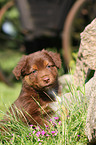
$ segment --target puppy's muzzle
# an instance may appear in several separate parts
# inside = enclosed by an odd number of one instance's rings
[[[50,78],[48,76],[44,76],[46,77],[42,77],[44,78],[42,79],[45,84],[46,82],[46,84],[50,82]]]

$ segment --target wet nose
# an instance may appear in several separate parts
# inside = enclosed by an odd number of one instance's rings
[[[48,77],[44,77],[43,80],[46,84],[47,83],[50,81],[50,78]]]

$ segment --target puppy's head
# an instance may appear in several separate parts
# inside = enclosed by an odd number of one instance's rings
[[[59,54],[51,52],[45,51],[47,50],[43,50],[41,51],[40,51],[33,53],[29,55],[23,56],[20,61],[14,69],[13,72],[17,79],[19,79],[21,77],[25,80],[27,84],[35,89],[41,90],[42,89],[51,88],[49,87],[54,87],[55,84],[57,79],[58,74],[56,69],[61,67],[61,60]]]

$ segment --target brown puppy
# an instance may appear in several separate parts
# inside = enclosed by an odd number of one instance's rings
[[[22,57],[20,61],[17,65],[13,71],[13,72],[17,79],[22,79],[22,83],[23,83],[21,92],[17,100],[13,103],[11,108],[10,109],[11,113],[15,112],[15,115],[19,117],[24,123],[38,125],[36,124],[44,125],[49,117],[50,116],[55,112],[51,109],[49,104],[56,101],[56,98],[53,92],[55,92],[57,95],[59,90],[58,75],[57,68],[60,68],[61,66],[61,60],[59,54],[51,52],[45,51],[47,50],[42,50]]]

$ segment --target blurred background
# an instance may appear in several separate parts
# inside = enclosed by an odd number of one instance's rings
[[[78,51],[80,43],[80,33],[84,30],[85,26],[89,24],[96,16],[96,0],[0,0],[0,101],[0,109],[4,109],[4,104],[12,103],[18,96],[21,88],[21,80],[18,84],[12,73],[12,71],[23,54],[29,54],[36,51],[40,50],[44,48],[52,51],[60,53],[62,61],[62,67],[59,72],[60,76],[67,73],[71,70],[72,73],[74,73],[75,65]]]

